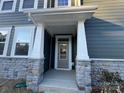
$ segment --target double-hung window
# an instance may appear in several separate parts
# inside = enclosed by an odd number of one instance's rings
[[[5,28],[0,28],[0,56],[6,56],[8,44],[10,34],[11,28],[12,27],[8,28],[7,27]]]
[[[14,12],[16,7],[16,4],[17,0],[1,0],[0,5],[0,12]]]
[[[19,9],[20,11],[32,9],[37,9],[38,4],[38,0],[20,0],[20,4]]]
[[[33,26],[25,26],[21,27],[15,27],[15,34],[14,39],[12,52],[12,56],[24,56],[22,57],[26,56],[30,56],[29,55],[31,51],[33,39],[33,35],[35,27]]]

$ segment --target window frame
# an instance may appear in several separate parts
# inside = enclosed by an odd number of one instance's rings
[[[20,0],[19,7],[19,11],[23,11],[28,10],[37,9],[38,5],[38,0],[34,0],[34,7],[32,8],[23,8],[23,6],[24,0]]]
[[[0,12],[2,13],[11,12],[15,12],[16,8],[16,6],[17,0],[1,0],[0,5]],[[4,2],[8,2],[6,1],[13,1],[12,9],[8,10],[2,10],[4,3]]]
[[[8,47],[10,36],[12,28],[13,27],[2,27],[1,29],[0,27],[0,31],[7,31],[8,32],[7,35],[5,42],[3,53],[4,54],[0,55],[0,57],[5,57],[7,54]]]
[[[34,39],[33,41],[34,37],[35,27],[34,25],[30,25],[26,26],[16,26],[15,29],[14,37],[12,46],[11,57],[17,57],[22,58],[26,58],[30,57],[32,48],[33,47],[33,43]],[[26,42],[29,44],[28,55],[15,55],[16,47],[16,43],[20,43],[18,42],[17,41],[17,34],[16,29],[19,28],[24,28],[25,27],[30,27],[34,29],[31,31],[31,38],[29,42]],[[23,43],[27,43],[25,42],[20,42]]]

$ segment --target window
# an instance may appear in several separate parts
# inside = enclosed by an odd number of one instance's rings
[[[20,0],[20,5],[19,10],[21,11],[31,9],[37,9],[38,4],[38,0]]]
[[[7,51],[7,49],[9,38],[11,28],[0,28],[0,56],[4,56],[3,55],[5,56]]]
[[[68,0],[58,0],[58,6],[68,6]]]
[[[0,7],[0,11],[3,12],[14,12],[16,7],[16,1],[18,0],[1,0]]]
[[[13,46],[12,55],[15,56],[28,56],[28,54],[30,54],[31,49],[33,40],[33,36],[32,38],[34,32],[34,28],[36,27],[33,26],[26,26],[22,27],[16,27],[15,30],[14,42]]]

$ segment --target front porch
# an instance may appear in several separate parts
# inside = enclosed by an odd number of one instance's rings
[[[32,87],[36,90],[36,85],[38,89],[39,87],[39,91],[47,92],[60,93],[72,93],[87,92],[91,90],[91,78],[90,74],[91,70],[90,62],[88,53],[86,37],[85,30],[85,26],[84,24],[85,20],[91,18],[92,14],[93,14],[96,7],[80,7],[76,8],[72,8],[74,9],[69,8],[53,9],[49,9],[46,11],[42,10],[34,11],[28,11],[29,16],[32,20],[37,26],[36,32],[35,35],[34,48],[33,46],[31,58],[38,59],[42,59],[42,67],[40,61],[36,64],[32,62],[32,73],[30,77],[33,77],[37,79],[31,85],[29,81],[29,88],[33,88]],[[36,70],[35,65],[39,65],[37,71],[40,73],[35,73]],[[50,70],[52,69],[57,69],[55,70]]]
[[[44,74],[44,78],[42,82],[40,83],[39,87],[39,91],[44,92],[45,90],[45,93],[49,92],[51,93],[51,91],[54,93],[79,93],[78,86],[77,88],[76,82],[76,78],[75,74],[76,72],[74,70],[70,71],[54,70],[52,69],[50,70]]]

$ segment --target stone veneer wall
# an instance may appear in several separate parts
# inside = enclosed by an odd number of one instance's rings
[[[11,79],[17,79],[21,78],[25,79],[26,77],[28,64],[26,63],[28,63],[28,59],[24,58],[11,58],[7,57],[9,58],[0,58],[0,78]]]
[[[39,85],[38,87],[39,83],[43,80],[44,64],[44,59],[29,59],[28,66],[28,74],[26,78],[26,84],[27,82],[28,89],[32,89],[34,91],[38,91]]]
[[[32,89],[34,91],[38,91],[38,87],[39,83],[43,80],[44,64],[44,59],[36,59],[20,58],[15,58],[5,57],[1,57],[0,60],[0,78],[9,79],[26,79],[26,82],[28,89]]]
[[[90,93],[91,89],[91,64],[90,60],[77,60],[76,64],[77,62],[76,67],[76,78],[77,84],[80,90],[85,91],[85,93]]]
[[[98,86],[99,84],[100,79],[100,75],[103,70],[106,70],[110,72],[118,72],[123,80],[124,80],[124,59],[123,61],[121,60],[109,60],[106,59],[102,60],[92,60],[91,63],[91,71],[92,75],[91,73],[92,79],[92,86]]]

